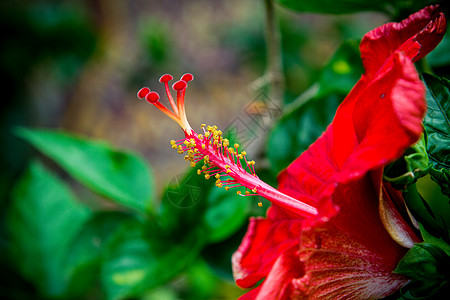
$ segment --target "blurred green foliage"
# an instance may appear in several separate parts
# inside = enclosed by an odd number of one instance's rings
[[[96,42],[96,36],[92,24],[88,22],[82,4],[74,1],[46,1],[42,0],[30,1],[23,1],[5,0],[0,3],[0,28],[2,28],[2,44],[0,48],[0,78],[3,100],[0,105],[0,143],[2,147],[2,154],[0,158],[0,198],[2,202],[6,199],[13,179],[24,166],[26,161],[27,151],[23,144],[11,135],[11,128],[16,125],[31,125],[34,121],[28,99],[30,92],[27,82],[32,71],[39,65],[46,65],[59,75],[53,78],[58,86],[66,86],[70,84],[85,62],[93,52]]]
[[[206,181],[193,170],[174,184],[168,186],[159,205],[150,197],[151,174],[136,154],[115,149],[108,145],[65,133],[39,130],[19,130],[20,135],[51,159],[81,184],[116,204],[111,209],[94,211],[77,199],[65,182],[38,162],[31,163],[30,168],[15,186],[13,192],[12,204],[8,212],[6,225],[10,239],[8,247],[25,279],[36,282],[40,296],[54,298],[70,298],[85,297],[96,281],[101,280],[103,297],[110,299],[122,299],[141,295],[151,289],[165,284],[194,263],[202,264],[201,251],[205,246],[229,239],[244,223],[248,216],[247,202],[233,194],[212,188],[213,181]],[[217,276],[211,273],[197,275],[211,281],[218,281]],[[217,254],[211,261],[223,261],[224,257]],[[198,299],[198,295],[193,293],[191,299]],[[229,268],[224,273],[231,273]],[[156,205],[156,209],[148,209]],[[211,297],[209,293],[203,297]]]

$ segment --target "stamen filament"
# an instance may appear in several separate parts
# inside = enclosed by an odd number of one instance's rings
[[[160,78],[160,82],[164,83],[166,94],[173,111],[171,111],[158,101],[160,96],[148,88],[142,88],[138,93],[139,98],[144,98],[168,116],[179,124],[185,133],[185,139],[175,141],[171,140],[171,146],[180,153],[186,153],[185,158],[194,168],[200,160],[204,160],[204,165],[197,170],[197,174],[202,175],[207,179],[214,177],[216,186],[228,189],[243,186],[247,189],[244,193],[237,191],[242,196],[253,196],[258,195],[263,197],[275,204],[303,217],[312,217],[318,215],[318,209],[281,192],[259,179],[255,172],[254,161],[247,161],[245,150],[239,153],[240,144],[234,144],[232,148],[229,141],[222,137],[222,131],[218,130],[216,126],[207,126],[202,123],[201,128],[204,134],[197,134],[190,126],[187,120],[185,111],[184,100],[187,83],[193,79],[192,74],[186,74],[182,76],[180,80],[174,83],[172,87],[177,93],[176,104],[169,90],[168,82],[174,78],[170,75],[166,74]],[[257,205],[262,206],[261,200]],[[241,162],[242,158],[245,163]]]
[[[176,122],[181,126],[181,125],[177,116],[173,112],[168,109],[162,104],[158,101],[157,101],[153,103],[156,107],[172,119]]]
[[[166,94],[173,110],[176,113],[174,114],[178,114],[179,113],[176,105],[169,89],[169,84],[167,83],[173,79],[174,78],[170,75],[168,74],[164,74],[166,75],[161,76],[159,81],[163,83],[164,83]]]

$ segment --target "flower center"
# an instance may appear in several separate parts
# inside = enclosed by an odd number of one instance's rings
[[[167,83],[174,78],[167,74],[160,77],[160,82],[164,83],[167,96],[173,112],[159,102],[159,94],[146,87],[142,88],[136,95],[141,99],[145,99],[179,124],[185,133],[185,138],[178,141],[171,140],[172,148],[177,150],[180,154],[186,153],[185,160],[195,167],[203,160],[203,164],[197,171],[198,175],[203,175],[205,179],[216,178],[216,187],[228,189],[242,186],[246,187],[246,192],[237,191],[237,195],[244,196],[259,195],[277,205],[287,209],[296,214],[303,217],[317,216],[318,212],[316,208],[282,193],[259,179],[255,172],[254,166],[255,162],[246,158],[246,151],[239,151],[240,145],[236,143],[230,147],[230,141],[222,136],[222,132],[215,126],[200,125],[203,133],[197,134],[190,126],[187,120],[184,105],[184,99],[187,83],[193,79],[193,75],[189,74],[183,75],[180,80],[174,83],[172,87],[177,93],[177,98],[175,103]],[[257,205],[262,206],[261,201]]]

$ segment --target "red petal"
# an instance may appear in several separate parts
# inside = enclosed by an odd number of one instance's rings
[[[233,266],[237,282],[240,286],[249,287],[266,277],[262,285],[250,293],[247,299],[255,299],[259,297],[299,299],[308,296],[312,298],[349,299],[379,298],[389,295],[407,282],[404,277],[391,273],[407,250],[394,241],[384,227],[378,212],[379,201],[382,189],[382,172],[384,166],[401,156],[406,149],[418,139],[422,131],[421,121],[425,111],[424,89],[411,60],[416,60],[433,49],[442,37],[445,20],[435,7],[428,7],[401,23],[382,26],[367,35],[361,46],[366,72],[338,109],[334,121],[316,142],[278,176],[280,191],[318,208],[319,218],[300,220],[293,214],[277,206],[272,206],[268,213],[268,219],[252,220],[243,242],[233,258]],[[298,242],[301,231],[301,258],[304,263],[305,276],[299,278],[304,266],[296,260],[297,254],[292,252]],[[391,214],[405,228],[409,225],[398,214]],[[285,261],[289,261],[294,268],[289,271]],[[270,288],[273,284],[277,289]]]
[[[249,291],[237,299],[240,300],[252,300],[256,299],[261,288],[261,286],[258,287],[253,289]]]
[[[393,66],[381,77],[372,82],[368,86],[359,96],[355,105],[351,122],[355,133],[358,144],[342,166],[339,182],[347,177],[353,177],[386,164],[400,157],[407,148],[418,140],[422,131],[421,122],[426,110],[425,93],[424,88],[412,63],[401,52],[395,52],[393,56]],[[340,137],[346,133],[335,131],[335,146],[339,141]]]
[[[252,299],[261,300],[273,299],[284,300],[292,299],[291,295],[293,291],[291,284],[294,278],[301,278],[304,274],[304,266],[302,262],[300,262],[297,251],[298,247],[295,246],[289,249],[280,255],[274,264],[267,277],[261,285],[258,291],[257,296]]]
[[[297,290],[300,294],[307,286],[312,298],[325,298],[338,299],[380,297],[388,295],[406,283],[403,277],[391,274],[406,250],[394,241],[385,229],[378,213],[378,206],[383,166],[401,156],[406,149],[419,138],[421,131],[421,121],[425,111],[425,103],[424,90],[412,63],[404,54],[397,52],[392,55],[392,64],[379,76],[371,82],[364,76],[337,111],[335,119],[324,134],[304,153],[297,159],[279,176],[280,190],[301,200],[305,198],[316,198],[320,213],[318,220],[303,220],[304,232],[301,247],[306,268],[306,275],[298,281]],[[290,216],[277,213],[272,218],[279,216]],[[379,286],[374,289],[373,281]],[[340,208],[339,215],[335,206]],[[283,211],[280,207],[275,211]],[[322,224],[329,219],[328,223]]]
[[[422,242],[414,230],[414,227],[410,220],[404,202],[403,197],[400,191],[396,190],[389,184],[385,183],[383,187],[383,191],[380,195],[380,204],[379,206],[380,216],[384,226],[394,240],[401,245],[408,248],[412,248],[415,243]]]
[[[444,15],[440,12],[438,6],[429,6],[413,14],[406,19],[399,23],[387,23],[367,33],[362,40],[360,47],[361,55],[366,72],[366,77],[373,78],[378,71],[388,60],[389,56],[397,50],[401,50],[406,53],[410,60],[416,61],[423,57],[435,48],[444,36],[446,28],[446,23]]]
[[[232,260],[233,272],[237,285],[244,288],[249,288],[268,275],[278,257],[285,251],[295,245],[298,247],[301,223],[301,221],[286,221],[284,220],[273,222],[271,220],[259,218],[251,218],[247,232],[239,248],[233,255]]]
[[[378,299],[390,295],[408,282],[403,276],[392,273],[398,261],[404,253],[392,251],[389,243],[377,248],[380,252],[361,243],[348,234],[330,224],[326,224],[307,231],[302,231],[300,257],[305,264],[306,275],[302,278],[294,281],[294,285],[298,286],[298,298],[319,299]]]
[[[279,175],[279,190],[302,201],[310,201],[311,197],[317,199],[317,203],[309,203],[319,208],[321,221],[325,221],[337,213],[331,200],[331,196],[338,184],[355,180],[365,175],[368,171],[377,169],[387,164],[402,155],[405,150],[419,138],[422,130],[421,121],[426,109],[423,86],[412,64],[403,54],[396,52],[393,56],[393,65],[383,75],[372,82],[368,83],[366,78],[362,78],[338,109],[334,120],[325,133],[306,151]]]

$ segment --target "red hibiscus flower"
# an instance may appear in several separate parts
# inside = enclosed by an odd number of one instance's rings
[[[445,18],[436,6],[430,6],[414,14],[400,23],[388,23],[366,34],[360,46],[365,73],[337,110],[334,120],[318,140],[279,175],[279,191],[317,209],[317,213],[309,217],[301,217],[292,210],[288,210],[274,202],[266,218],[251,218],[247,233],[233,258],[233,269],[237,285],[246,288],[252,287],[262,280],[260,285],[244,295],[242,299],[370,299],[382,298],[391,294],[407,283],[407,277],[392,273],[399,261],[413,244],[421,240],[403,216],[402,196],[382,180],[383,168],[403,155],[406,149],[416,142],[422,133],[421,122],[426,110],[424,87],[413,64],[433,49],[441,40],[446,28]]]

